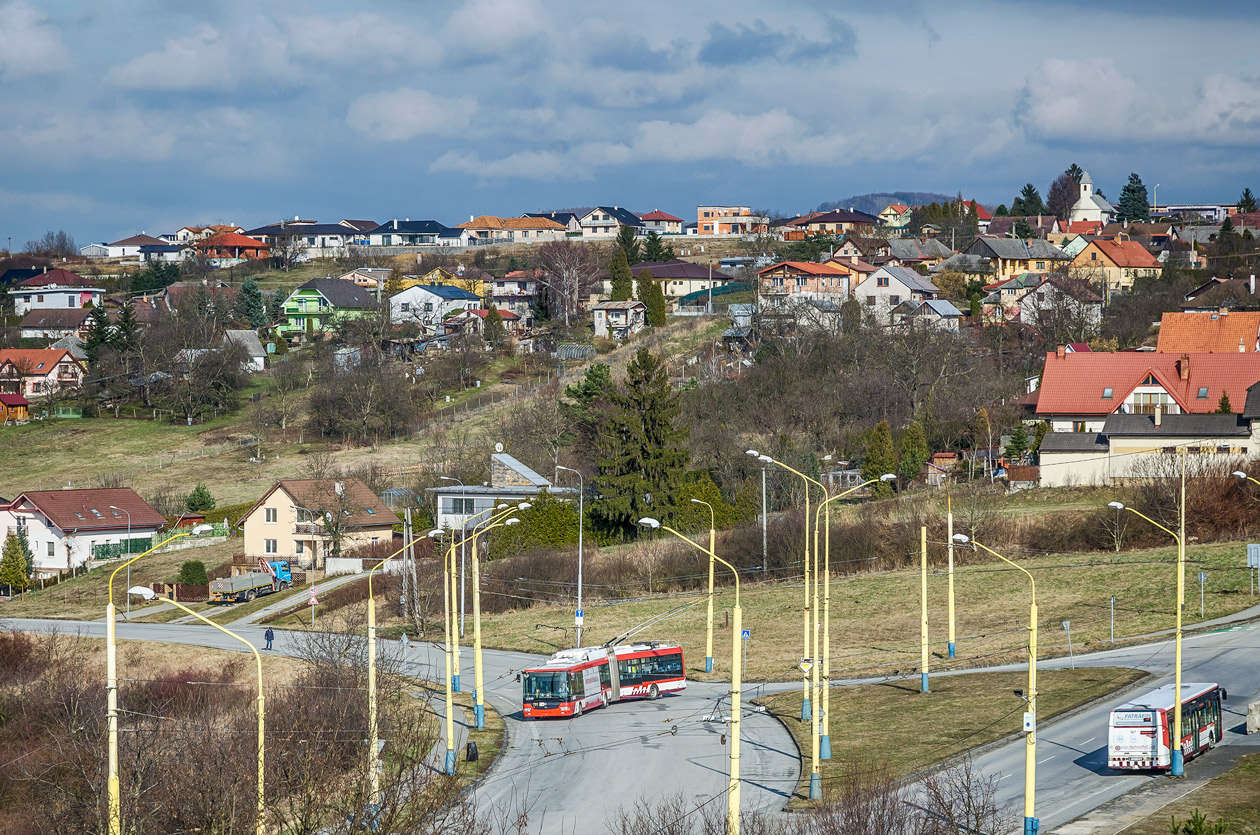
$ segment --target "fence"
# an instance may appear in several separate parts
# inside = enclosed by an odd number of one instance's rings
[[[152,536],[144,538],[134,538],[117,543],[98,543],[92,545],[91,556],[92,560],[106,560],[120,558],[125,555],[139,554],[150,549],[153,544]]]

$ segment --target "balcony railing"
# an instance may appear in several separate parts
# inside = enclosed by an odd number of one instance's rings
[[[297,522],[294,527],[294,535],[317,536],[321,536],[326,535],[327,531],[322,523],[314,522]]]

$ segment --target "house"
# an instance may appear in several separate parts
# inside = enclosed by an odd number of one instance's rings
[[[1229,311],[1226,307],[1213,312],[1165,312],[1162,316],[1158,336],[1156,351],[1162,353],[1252,353],[1260,351],[1260,311]]]
[[[19,325],[21,338],[58,339],[72,335],[86,339],[89,330],[91,309],[85,308],[76,308],[58,309],[43,308],[31,310],[23,317]]]
[[[571,211],[553,212],[524,213],[521,217],[547,218],[565,227],[567,237],[572,237],[582,236],[581,215]]]
[[[662,235],[682,235],[684,220],[655,208],[653,211],[640,216],[644,227],[645,233],[654,231]]]
[[[301,285],[287,297],[283,306],[284,319],[275,328],[283,337],[300,339],[303,335],[327,332],[333,329],[338,318],[363,316],[375,310],[378,306],[375,294],[368,289],[336,278],[322,278],[311,280]]]
[[[1158,407],[1164,415],[1212,413],[1216,410],[1224,393],[1235,410],[1246,401],[1248,388],[1260,379],[1260,355],[1253,353],[1231,353],[1183,354],[1150,352],[1098,352],[1070,353],[1062,345],[1053,353],[1047,353],[1035,407],[1037,418],[1049,422],[1052,432],[1100,432],[1106,419],[1113,414],[1152,414]]]
[[[1040,486],[1119,485],[1128,480],[1166,476],[1178,471],[1175,455],[1182,449],[1186,449],[1187,467],[1199,473],[1205,465],[1236,469],[1252,458],[1260,447],[1260,413],[1231,414],[1164,414],[1158,408],[1153,414],[1114,414],[1107,417],[1097,432],[1046,433],[1039,448]]]
[[[646,270],[650,270],[652,278],[659,284],[667,300],[673,300],[689,294],[722,287],[733,281],[733,277],[714,268],[713,264],[699,264],[677,259],[663,262],[640,262],[630,268],[633,276],[636,280]],[[602,282],[603,293],[607,295],[611,293],[611,274],[606,272],[596,279]]]
[[[305,568],[324,569],[329,557],[341,557],[356,548],[393,542],[393,527],[401,522],[393,511],[358,478],[330,479],[284,479],[276,483],[241,517],[245,556],[251,560],[258,558],[288,560]]]
[[[626,339],[642,331],[646,326],[646,307],[643,302],[636,300],[624,301],[601,301],[592,306],[594,329],[594,335],[599,338]]]
[[[257,239],[233,232],[221,232],[200,240],[193,244],[194,249],[213,264],[220,267],[233,265],[251,260],[259,260],[269,257],[270,247]]]
[[[432,328],[440,324],[446,317],[462,311],[481,308],[481,297],[456,286],[433,283],[413,285],[389,298],[391,321],[403,324],[415,324]]]
[[[21,316],[33,309],[70,309],[101,305],[104,295],[104,290],[85,277],[61,268],[54,268],[20,281],[8,292],[13,298],[15,315]]]
[[[698,206],[697,213],[696,235],[750,235],[767,234],[769,230],[769,218],[754,214],[753,210],[746,206]]]
[[[72,389],[81,387],[84,375],[84,366],[72,356],[69,351],[60,349],[0,349],[0,393],[20,394],[29,399],[54,394],[65,389]]]
[[[1019,301],[1019,316],[1022,323],[1036,326],[1060,312],[1067,314],[1072,322],[1079,323],[1096,332],[1101,325],[1103,306],[1103,300],[1087,282],[1056,276],[1045,276],[1041,282],[1025,291]]]
[[[1034,216],[1009,216],[992,218],[986,228],[982,229],[982,234],[989,237],[1003,237],[1012,238],[1019,237],[1020,225],[1027,226],[1027,234],[1031,232],[1032,237],[1045,240],[1062,233],[1062,227],[1055,215],[1036,215]]]
[[[902,237],[887,240],[890,255],[898,260],[901,266],[911,266],[926,265],[929,269],[938,265],[956,253],[937,238],[922,238]]]
[[[980,236],[966,249],[967,254],[981,257],[990,260],[996,279],[1002,280],[1023,272],[1054,272],[1068,263],[1069,258],[1062,250],[1041,239],[1004,238],[989,236]]]
[[[965,253],[958,253],[948,257],[929,270],[931,276],[940,276],[947,273],[956,273],[961,274],[965,281],[979,280],[987,284],[993,281],[995,275],[993,262],[990,258],[980,255],[973,255]]]
[[[0,416],[4,417],[0,425],[8,426],[26,423],[29,419],[29,401],[20,394],[0,393]]]
[[[500,310],[509,310],[518,315],[527,329],[533,329],[533,306],[539,297],[540,280],[542,276],[541,269],[508,271],[502,278],[493,278],[484,286],[489,298]]]
[[[110,243],[91,244],[80,248],[80,254],[88,258],[133,258],[139,256],[142,248],[146,246],[160,246],[168,243],[161,239],[143,233]]]
[[[260,340],[256,331],[247,329],[226,329],[224,335],[224,343],[240,344],[245,350],[249,360],[244,366],[247,371],[254,372],[261,372],[265,370],[267,357],[267,353]]]
[[[1116,210],[1111,204],[1094,191],[1092,178],[1086,170],[1082,175],[1078,185],[1079,191],[1078,199],[1071,208],[1068,219],[1069,222],[1086,221],[1100,221],[1104,223],[1109,223],[1115,218]]]
[[[370,238],[368,232],[379,225],[372,221],[351,221],[343,220],[337,223],[322,223],[296,218],[292,221],[282,221],[249,230],[246,235],[276,248],[305,253],[308,258],[334,254],[351,246],[368,246]]]
[[[645,230],[642,221],[635,215],[627,210],[616,207],[599,206],[585,213],[579,220],[583,239],[610,239],[616,237],[623,227],[634,229],[636,234],[643,234]]]
[[[982,289],[987,294],[981,299],[987,321],[1013,321],[1019,318],[1022,298],[1030,289],[1043,283],[1048,276],[1043,273],[1024,272],[1007,279],[986,284]]]
[[[1247,309],[1251,310],[1260,309],[1260,295],[1256,294],[1255,280],[1253,275],[1249,280],[1213,278],[1188,293],[1181,305],[1182,309],[1187,312],[1218,312],[1222,309],[1235,310]]]
[[[361,267],[338,276],[338,280],[351,281],[361,287],[372,289],[383,287],[393,271],[389,268],[375,267]]]
[[[162,239],[170,243],[181,243],[190,244],[220,234],[230,233],[241,234],[245,232],[244,228],[233,224],[220,224],[222,225],[199,226],[189,226],[183,227],[171,235],[163,235]]]
[[[403,220],[394,219],[381,224],[366,232],[371,247],[448,247],[469,245],[470,237],[466,230],[452,228],[432,220],[412,221],[408,218]]]
[[[1130,289],[1137,278],[1158,278],[1162,272],[1162,264],[1138,242],[1130,240],[1111,240],[1100,238],[1089,242],[1070,262],[1069,272],[1075,277],[1104,286],[1110,291]]]
[[[41,490],[24,492],[5,505],[0,505],[0,528],[9,532],[24,531],[34,558],[34,570],[37,577],[53,576],[82,566],[89,560],[114,559],[126,553],[140,553],[152,547],[155,535],[167,524],[165,518],[129,488],[98,488],[88,489]]]
[[[793,300],[802,301],[811,298],[828,298],[842,303],[850,295],[852,287],[852,272],[836,264],[792,261],[784,261],[758,271],[759,293],[769,307],[783,307]]]
[[[170,315],[177,315],[182,311],[187,310],[202,302],[207,303],[213,311],[220,306],[229,310],[235,299],[238,288],[221,281],[204,280],[200,281],[179,281],[157,291],[145,293],[130,300],[136,321],[144,325],[151,325]]]
[[[491,454],[491,477],[488,485],[453,485],[425,489],[437,499],[436,529],[466,531],[489,518],[493,510],[501,504],[513,505],[522,501],[526,501],[544,491],[552,495],[577,498],[578,488],[559,487],[506,452]]]
[[[891,204],[877,214],[880,225],[890,231],[899,232],[905,230],[909,226],[912,210],[909,206],[902,204]]]
[[[484,336],[485,330],[485,320],[489,311],[483,308],[475,308],[461,311],[447,318],[444,323],[452,328],[457,328],[462,332]],[[522,335],[526,330],[520,317],[508,310],[499,311],[506,332],[513,336]]]
[[[876,270],[874,274],[853,288],[853,296],[867,308],[883,314],[888,314],[905,300],[920,302],[935,298],[941,294],[941,290],[926,277],[914,270],[906,267],[886,266]]]
[[[493,216],[470,217],[468,222],[459,224],[458,228],[467,231],[471,243],[480,244],[539,243],[563,239],[567,232],[566,227],[560,223],[548,218],[527,216],[504,218]]]
[[[811,213],[789,221],[786,225],[784,237],[788,240],[800,240],[810,235],[823,234],[838,236],[849,234],[872,235],[879,224],[878,218],[867,213],[850,210],[837,209],[832,211],[820,213]]]
[[[195,251],[188,245],[163,243],[159,244],[141,246],[139,252],[139,258],[141,262],[146,263],[154,262],[161,263],[177,263],[195,258]]]
[[[892,311],[893,318],[898,323],[912,326],[921,325],[935,329],[953,333],[959,333],[960,323],[964,314],[948,301],[937,299],[928,299],[922,300],[908,299],[899,303]]]

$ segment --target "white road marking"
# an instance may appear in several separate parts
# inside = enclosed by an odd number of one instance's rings
[[[1006,779],[1012,775],[1008,774],[1007,774],[999,778],[999,782]]]
[[[1055,754],[1050,756],[1042,760],[1038,761],[1038,764],[1044,763],[1055,758]]]
[[[1091,737],[1090,739],[1083,741],[1085,742],[1079,743],[1083,746],[1088,744],[1096,739],[1096,737]]]

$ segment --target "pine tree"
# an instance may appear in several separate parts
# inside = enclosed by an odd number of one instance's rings
[[[655,281],[650,270],[645,268],[637,275],[638,297],[647,307],[646,314],[647,325],[655,327],[663,326],[667,319],[667,305],[662,287],[660,282]]]
[[[501,347],[507,336],[502,316],[492,301],[487,310],[484,325],[484,337],[487,343],[495,348]]]
[[[840,307],[841,329],[843,334],[854,335],[860,333],[861,329],[863,312],[861,303],[853,298],[849,298]]]
[[[978,292],[974,292],[969,295],[970,313],[972,324],[978,324],[981,319],[983,311],[981,297]]]
[[[34,556],[27,537],[25,528],[18,528],[15,536],[24,558],[27,568],[27,574],[33,585],[34,577]]]
[[[1219,400],[1216,412],[1220,414],[1232,414],[1233,412],[1232,406],[1227,392],[1223,391]]]
[[[650,516],[667,523],[676,513],[690,458],[687,447],[688,429],[679,422],[680,410],[677,392],[673,389],[664,362],[642,347],[628,366],[624,391],[614,390],[609,397],[610,411],[602,423],[597,441],[598,469],[593,485],[599,497],[591,506],[593,516],[609,529],[627,536],[634,536],[638,519]]]
[[[249,324],[251,328],[260,328],[267,324],[267,317],[263,297],[256,281],[251,276],[243,282],[238,291],[234,305],[236,317]]]
[[[910,482],[921,478],[923,469],[929,458],[929,452],[924,431],[920,422],[916,420],[911,422],[903,435],[900,455],[899,474],[904,482]]]
[[[99,359],[101,350],[111,345],[114,337],[107,315],[103,308],[96,307],[90,311],[88,319],[88,330],[85,348],[89,363],[95,363]]]
[[[618,248],[615,252],[610,267],[610,301],[625,301],[632,299],[633,287],[633,277],[624,249]]]
[[[895,472],[897,463],[894,451],[890,428],[887,421],[880,421],[871,432],[868,439],[866,455],[861,468],[861,474],[864,481],[880,478],[882,475]],[[888,482],[881,481],[872,485],[872,495],[883,496],[891,494],[892,489]]]
[[[8,586],[14,591],[22,591],[27,587],[28,579],[27,563],[16,537],[11,535],[5,538],[2,558],[0,556],[0,585]]]
[[[1018,421],[1013,431],[1009,442],[1005,449],[1005,455],[1014,462],[1019,462],[1029,450],[1029,440],[1026,427],[1023,421]]]
[[[1007,217],[1010,213],[1008,207],[1004,204],[999,204],[993,213],[994,217]]]
[[[209,581],[204,562],[196,560],[189,560],[182,563],[176,579],[176,583],[195,586],[208,585]]]
[[[672,260],[665,257],[665,249],[664,240],[657,231],[651,230],[643,240],[641,253],[643,261],[650,262],[659,262],[667,260]]]
[[[1132,222],[1150,222],[1150,206],[1145,185],[1137,173],[1131,173],[1127,183],[1122,189],[1117,208],[1117,219]]]
[[[1237,205],[1237,208],[1240,213],[1253,213],[1257,211],[1257,202],[1250,188],[1248,187],[1243,190]]]
[[[131,304],[124,304],[120,310],[117,320],[114,324],[113,345],[117,350],[124,353],[129,352],[138,347],[139,324],[134,317],[134,310]]]
[[[1072,163],[1066,170],[1065,173],[1072,178],[1078,187],[1084,174],[1084,171],[1076,163]]]
[[[632,266],[643,260],[641,256],[640,241],[638,240],[636,227],[622,226],[616,237],[616,246],[623,251],[626,256],[628,264]]]
[[[1031,183],[1027,183],[1013,203],[1010,212],[1011,216],[1021,217],[1049,214],[1036,187]]]
[[[268,300],[268,313],[269,319],[272,324],[280,323],[283,320],[285,296],[281,291],[277,290],[272,292]]]
[[[204,483],[198,483],[194,489],[185,499],[185,509],[190,512],[203,513],[214,509],[217,503]]]

